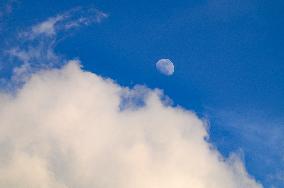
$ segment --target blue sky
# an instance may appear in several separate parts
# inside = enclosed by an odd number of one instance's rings
[[[9,79],[13,68],[22,63],[8,57],[6,51],[15,46],[25,47],[30,44],[17,38],[18,33],[23,32],[28,28],[49,18],[77,7],[84,7],[83,11],[89,7],[94,7],[109,15],[98,23],[87,24],[82,27],[59,33],[53,41],[42,41],[43,45],[50,44],[55,53],[70,59],[77,58],[81,60],[84,69],[105,77],[110,77],[121,85],[132,87],[137,84],[145,85],[151,88],[160,88],[175,104],[196,112],[202,118],[206,118],[209,122],[209,128],[210,140],[224,156],[228,156],[230,152],[240,152],[249,173],[268,188],[279,188],[284,187],[284,49],[284,2],[280,0],[265,1],[247,0],[226,0],[164,1],[160,0],[150,1],[130,1],[126,0],[90,1],[65,0],[59,1],[52,0],[30,1],[6,1],[0,0],[0,50],[0,77],[5,80]],[[170,58],[176,67],[173,76],[165,76],[157,71],[155,65],[158,60],[164,58]],[[80,12],[74,18],[78,18],[85,13]],[[38,67],[37,63],[33,62],[32,67]],[[7,5],[11,6],[8,10]]]

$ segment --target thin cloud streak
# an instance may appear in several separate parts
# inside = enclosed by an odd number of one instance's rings
[[[33,39],[42,35],[46,36],[47,37],[55,37],[56,34],[60,32],[65,32],[71,29],[80,28],[78,27],[87,26],[95,23],[99,23],[101,22],[109,16],[105,13],[93,7],[89,8],[78,7],[73,9],[72,9],[57,15],[53,17],[51,17],[44,21],[33,26],[32,25],[31,31],[20,33],[20,37],[23,38],[29,39]]]

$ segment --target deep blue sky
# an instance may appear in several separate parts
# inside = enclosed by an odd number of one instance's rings
[[[0,49],[4,50],[13,39],[13,35],[24,27],[32,25],[76,6],[94,6],[110,15],[101,23],[79,29],[58,42],[55,49],[57,53],[62,54],[69,58],[80,58],[85,69],[115,80],[119,83],[126,86],[132,86],[136,84],[144,84],[152,88],[161,88],[177,104],[194,111],[201,117],[209,119],[211,140],[224,155],[237,151],[242,153],[249,172],[267,187],[284,187],[284,59],[284,1],[280,0],[265,1],[249,0],[199,0],[191,1],[187,0],[173,1],[157,0],[153,1],[101,0],[96,1],[62,0],[44,0],[38,1],[26,0],[17,2],[9,16],[4,17],[0,23],[2,27],[0,31]],[[168,77],[158,73],[155,68],[156,61],[162,58],[170,58],[175,64],[175,74]],[[0,0],[0,7],[4,5],[7,1]],[[2,69],[1,76],[7,75]]]

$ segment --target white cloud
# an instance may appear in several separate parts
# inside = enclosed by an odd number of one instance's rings
[[[109,79],[104,79],[92,73],[82,71],[77,61],[71,61],[63,68],[39,72],[31,77],[22,88],[18,90],[15,96],[0,93],[0,187],[13,188],[71,188],[75,187],[86,188],[92,187],[111,188],[155,188],[159,187],[170,188],[261,188],[262,186],[249,176],[239,158],[233,155],[230,159],[225,159],[205,140],[207,136],[206,125],[193,113],[184,109],[167,106],[160,100],[161,91],[144,88],[137,91],[121,87]],[[140,95],[145,104],[135,108],[131,108],[137,105],[136,100]],[[119,108],[122,101],[125,105],[123,109]]]
[[[17,66],[14,66],[12,71],[13,73],[11,79],[17,83],[21,83],[24,81],[28,79],[32,72],[34,72],[41,69],[44,69],[52,67],[57,64],[59,64],[60,58],[54,51],[53,46],[53,42],[52,40],[48,40],[44,42],[39,41],[38,43],[21,47],[16,47],[12,48],[5,53],[12,57],[12,61],[13,63],[15,59],[21,63]]]
[[[17,59],[24,64],[28,64],[34,62],[32,61],[42,62],[37,64],[44,64],[43,60],[44,61],[53,62],[53,63],[57,62],[59,57],[55,54],[53,47],[53,45],[54,41],[50,40],[51,41],[47,41],[43,42],[39,41],[38,43],[20,47],[16,47],[12,48],[5,52],[8,54],[8,55]]]
[[[9,55],[17,58],[21,61],[25,63],[29,62],[32,57],[36,56],[38,56],[34,54],[36,53],[31,53],[31,51],[27,52],[22,50],[18,48],[13,48],[7,51],[7,52]]]
[[[64,24],[64,29],[68,30],[70,29],[79,27],[85,25],[89,25],[93,23],[100,23],[109,16],[105,13],[96,9],[95,8],[93,15],[91,16],[82,16],[76,19],[72,20],[69,21]]]
[[[45,69],[63,64],[64,60],[57,54],[55,49],[57,44],[61,42],[68,35],[66,32],[73,29],[78,28],[96,23],[99,23],[109,15],[91,6],[87,7],[77,7],[61,13],[55,16],[50,17],[47,19],[23,30],[23,32],[17,33],[16,42],[15,40],[16,45],[4,47],[9,50],[3,50],[3,57],[9,56],[5,61],[11,61],[8,63],[14,64],[12,72],[13,74],[11,80],[21,84],[21,82],[29,78],[29,76],[31,73],[41,69]],[[63,32],[64,33],[63,38],[59,38]],[[1,51],[0,53],[0,59],[1,57]]]
[[[48,36],[52,36],[56,34],[55,29],[56,31],[55,26],[57,24],[64,19],[64,16],[60,15],[58,16],[49,18],[49,19],[38,24],[32,27],[32,34],[33,36],[41,34],[44,34]]]
[[[32,25],[31,31],[27,31],[20,34],[20,36],[24,38],[33,39],[38,36],[55,37],[58,32],[60,32],[76,28],[83,26],[86,26],[95,23],[99,23],[104,19],[108,17],[109,16],[105,13],[97,9],[92,7],[88,8],[77,7],[77,8],[72,9],[57,15],[58,16],[51,17],[33,26]]]
[[[169,76],[173,74],[174,72],[174,65],[170,59],[161,59],[156,63],[156,67],[159,72],[165,75]]]

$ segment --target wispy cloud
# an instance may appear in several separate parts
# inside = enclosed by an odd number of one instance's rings
[[[227,148],[224,150],[233,149],[242,149],[245,155],[250,162],[250,170],[255,172],[255,175],[260,179],[262,179],[264,185],[268,187],[282,187],[284,180],[284,119],[281,117],[273,117],[261,111],[261,109],[257,109],[254,111],[243,109],[234,110],[230,109],[226,110],[208,109],[211,115],[210,117],[215,123],[218,128],[230,133],[230,141],[224,140],[225,134],[223,136],[219,135],[213,139],[219,148]],[[237,148],[235,143],[238,143]]]
[[[48,36],[54,36],[56,33],[56,28],[55,28],[57,24],[59,24],[60,21],[64,20],[64,16],[63,15],[59,15],[59,16],[49,18],[49,19],[38,24],[32,27],[31,32],[32,33],[27,33],[25,34],[33,38],[37,36],[42,34]]]
[[[78,7],[65,12],[64,12],[53,17],[51,17],[33,26],[30,30],[26,32],[20,33],[21,37],[24,38],[33,39],[39,36],[43,35],[47,37],[53,37],[59,32],[63,32],[68,30],[77,28],[82,26],[86,26],[90,25],[94,23],[99,23],[104,19],[108,17],[108,14],[105,13],[95,8],[86,8]]]
[[[13,40],[13,45],[9,45],[5,47],[4,54],[2,54],[2,61],[9,62],[16,65],[13,69],[12,80],[17,81],[26,80],[23,78],[28,78],[28,75],[37,70],[45,68],[50,68],[62,64],[66,61],[60,57],[62,56],[57,54],[55,49],[57,44],[63,40],[58,35],[64,36],[64,37],[68,36],[68,33],[74,30],[84,26],[88,26],[92,24],[100,23],[109,16],[107,14],[93,7],[77,7],[58,14],[40,22],[26,28],[22,29],[22,31],[16,34],[14,42]],[[3,61],[3,57],[8,57],[6,58]]]

